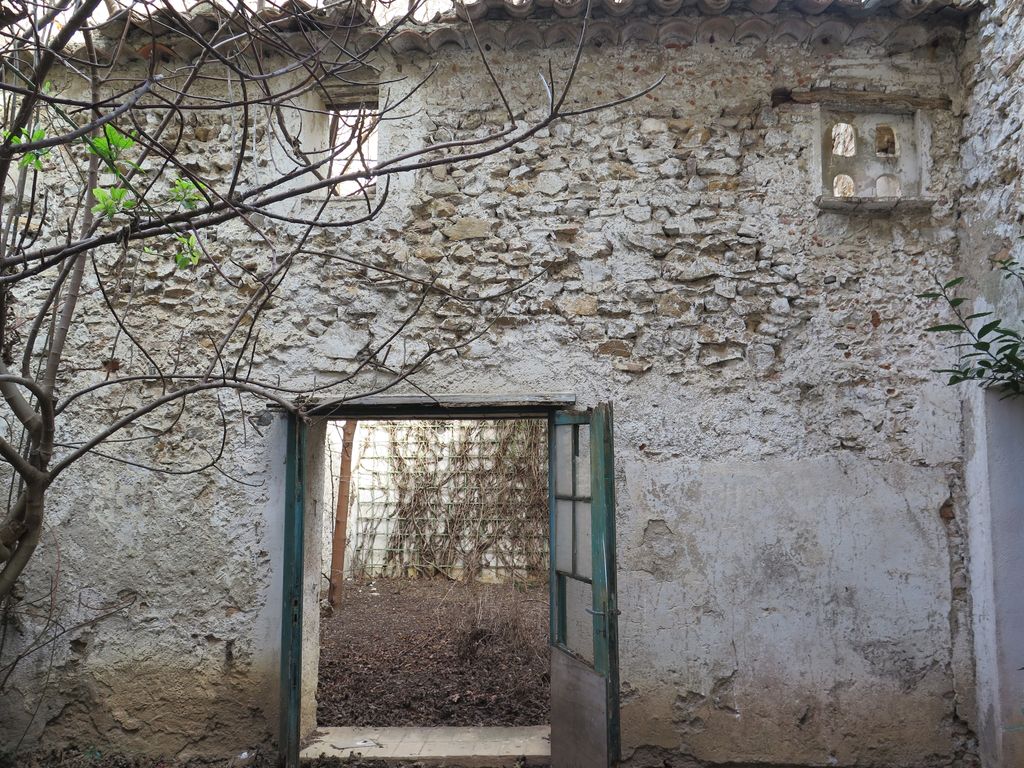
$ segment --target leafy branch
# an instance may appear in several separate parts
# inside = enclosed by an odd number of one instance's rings
[[[958,358],[955,366],[936,370],[949,376],[947,384],[956,385],[968,381],[977,381],[984,389],[998,389],[1007,397],[1016,397],[1024,394],[1024,359],[1020,356],[1024,337],[991,311],[966,313],[963,308],[969,298],[957,294],[956,290],[964,281],[965,277],[958,277],[938,285],[938,290],[918,294],[919,298],[940,301],[946,304],[953,313],[955,320],[925,328],[926,332],[952,335],[959,340],[949,348],[957,350]],[[1003,273],[1003,279],[1015,280],[1024,289],[1024,268],[1013,259],[1002,259],[995,262]]]
[[[19,132],[15,133],[5,130],[0,134],[12,147],[16,148],[43,141],[47,135],[45,129],[40,128],[30,131],[24,128]],[[42,159],[50,153],[50,149],[26,149],[19,161],[19,166],[24,168],[28,167],[38,170],[43,170]]]

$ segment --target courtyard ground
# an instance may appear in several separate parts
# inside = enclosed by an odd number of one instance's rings
[[[547,648],[548,598],[547,585],[525,588],[508,585],[464,584],[443,579],[426,580],[384,580],[362,585],[347,583],[339,611],[322,615],[317,719],[320,726],[513,726],[546,724],[549,718],[548,652]]]

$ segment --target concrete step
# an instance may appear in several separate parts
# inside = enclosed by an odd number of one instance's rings
[[[311,742],[302,750],[301,759],[308,760],[323,756],[345,758],[354,755],[393,762],[414,761],[427,765],[440,765],[464,768],[513,768],[519,765],[537,766],[548,765],[550,761],[550,726],[523,727],[396,727],[376,728],[352,727],[328,727],[317,730]]]

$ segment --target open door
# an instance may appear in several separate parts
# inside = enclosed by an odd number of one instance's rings
[[[603,404],[584,413],[562,411],[554,413],[549,422],[549,466],[551,622],[551,768],[603,768],[614,765],[620,758],[619,732],[615,534],[614,472],[611,405]]]
[[[295,415],[287,416],[287,449],[286,460],[282,600],[281,650],[280,661],[280,720],[278,765],[282,768],[299,768],[300,708],[302,660],[303,592],[304,487],[305,426]]]

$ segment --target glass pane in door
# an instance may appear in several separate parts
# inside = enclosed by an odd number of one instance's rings
[[[573,501],[560,499],[556,501],[555,564],[556,571],[564,573],[573,573]]]
[[[591,502],[577,501],[575,514],[576,528],[576,550],[575,573],[580,576],[589,580],[592,579],[592,540],[591,531],[592,527],[591,508]]]
[[[560,577],[565,579],[565,624],[566,634],[564,644],[568,649],[592,665],[594,659],[593,630],[593,615],[587,611],[592,607],[592,589],[591,584],[569,577]]]

